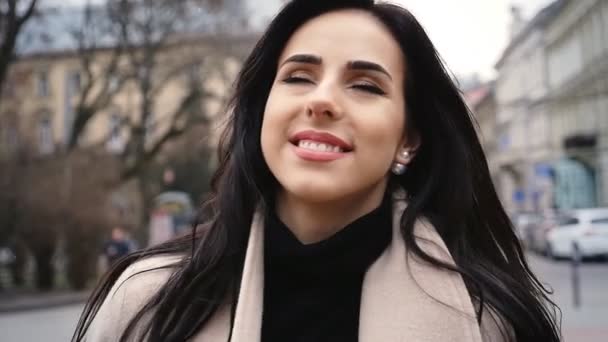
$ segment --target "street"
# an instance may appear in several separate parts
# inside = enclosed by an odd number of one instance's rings
[[[0,341],[5,342],[68,342],[71,338],[78,319],[82,309],[82,305],[72,305],[45,310],[28,311],[11,314],[0,314]]]
[[[551,261],[529,254],[529,261],[532,268],[543,282],[548,283],[555,291],[553,298],[563,311],[562,328],[565,342],[606,342],[608,335],[608,292],[605,288],[608,284],[608,262],[588,262],[583,264],[580,269],[581,285],[581,297],[582,307],[574,309],[571,282],[571,270],[569,261]],[[0,314],[0,330],[2,334],[1,342],[19,342],[30,341],[63,342],[69,341],[83,305],[72,305],[47,310],[29,311],[11,314]]]
[[[562,311],[562,332],[566,342],[603,342],[608,341],[608,262],[585,262],[580,268],[581,307],[577,308],[573,306],[574,299],[572,290],[571,265],[569,261],[552,261],[529,254],[528,256],[531,268],[543,282],[549,284],[554,290],[553,299]]]

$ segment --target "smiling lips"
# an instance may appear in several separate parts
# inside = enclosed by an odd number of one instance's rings
[[[288,140],[295,146],[295,153],[302,159],[310,161],[333,161],[344,157],[353,150],[352,145],[337,137],[329,133],[310,131],[303,131],[297,133]]]

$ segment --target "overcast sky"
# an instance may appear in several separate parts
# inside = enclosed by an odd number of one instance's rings
[[[514,4],[521,7],[525,18],[531,18],[537,11],[551,2],[551,0],[392,0],[402,5],[412,12],[422,24],[433,42],[451,70],[458,75],[479,74],[485,79],[494,76],[493,66],[508,43],[510,17],[510,6]],[[280,0],[250,0],[254,12],[260,17],[270,17],[278,8]]]
[[[424,27],[451,70],[458,75],[479,74],[484,78],[488,78],[494,75],[493,67],[508,42],[510,15],[510,5],[515,4],[521,6],[525,18],[529,18],[541,8],[551,2],[551,0],[392,0],[407,8],[417,17]],[[279,8],[280,0],[247,0],[255,22],[270,18]],[[73,3],[84,3],[86,0],[48,0],[60,4]]]
[[[423,25],[451,70],[458,74],[468,74],[476,72],[488,77],[493,75],[493,67],[509,40],[509,28],[511,20],[510,5],[514,4],[521,6],[525,18],[529,19],[540,9],[551,2],[546,0],[520,0],[516,1],[500,0],[400,0],[399,2],[411,11]]]

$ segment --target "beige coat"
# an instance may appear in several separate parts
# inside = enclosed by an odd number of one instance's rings
[[[363,282],[360,313],[359,342],[447,342],[475,342],[504,341],[494,318],[485,315],[480,329],[475,317],[474,306],[460,274],[439,269],[406,252],[405,245],[399,231],[399,219],[405,207],[405,202],[397,197],[394,201],[393,236],[392,242],[368,271]],[[87,342],[116,342],[131,317],[144,305],[146,301],[170,276],[170,270],[157,270],[134,275],[140,271],[162,266],[177,261],[176,257],[152,257],[136,263],[128,268],[119,279],[102,305],[87,334]],[[263,302],[263,227],[262,216],[258,212],[253,219],[231,342],[260,342]],[[428,253],[441,260],[454,263],[444,243],[434,228],[428,222],[420,220],[416,225],[415,233],[422,248]],[[218,311],[193,340],[193,342],[227,342],[230,320],[229,305]]]

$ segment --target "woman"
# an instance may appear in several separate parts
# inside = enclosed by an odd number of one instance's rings
[[[559,341],[559,333],[544,289],[529,269],[510,222],[497,198],[470,114],[421,26],[410,13],[399,7],[366,0],[296,0],[288,3],[271,24],[245,63],[236,83],[230,123],[220,146],[220,165],[213,182],[214,195],[201,211],[200,225],[190,239],[181,239],[129,256],[114,268],[93,295],[82,316],[73,340],[102,341],[363,341]]]

